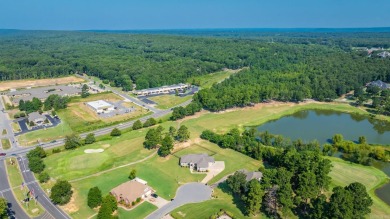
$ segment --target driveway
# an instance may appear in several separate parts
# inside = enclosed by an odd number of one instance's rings
[[[204,183],[207,183],[209,181],[224,170],[225,169],[225,165],[224,161],[216,161],[213,165],[209,167],[209,172],[208,170],[206,177],[200,182]]]
[[[147,219],[160,219],[164,217],[164,216],[178,207],[189,203],[193,203],[202,202],[210,199],[211,197],[212,191],[211,187],[204,185],[206,184],[200,183],[189,183],[180,187],[177,191],[176,198],[175,196],[174,200],[157,210],[148,216]]]
[[[158,207],[159,208],[161,208],[169,203],[169,201],[160,197],[155,198],[150,196],[147,200],[146,198],[146,201]]]

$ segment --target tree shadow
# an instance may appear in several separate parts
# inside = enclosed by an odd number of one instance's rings
[[[244,215],[246,215],[245,209],[245,205],[241,198],[237,195],[233,194],[232,190],[229,187],[226,182],[224,182],[219,184],[218,187],[220,189],[225,193],[231,195],[233,198],[233,202],[236,206],[241,212]]]

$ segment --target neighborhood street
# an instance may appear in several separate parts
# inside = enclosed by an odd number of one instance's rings
[[[178,207],[190,203],[195,203],[205,201],[210,199],[211,197],[212,191],[211,187],[204,185],[206,184],[200,183],[188,183],[178,188],[176,195],[176,197],[170,202],[157,210],[148,216],[147,219],[160,219]]]

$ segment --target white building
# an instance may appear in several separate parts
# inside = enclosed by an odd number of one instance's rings
[[[101,113],[110,112],[114,110],[114,106],[111,104],[103,100],[96,100],[98,101],[94,101],[86,103],[87,105],[97,113]]]
[[[171,93],[176,91],[181,92],[182,92],[186,89],[190,88],[192,86],[188,84],[179,83],[181,84],[169,85],[171,86],[165,86],[154,88],[145,89],[141,90],[134,91],[133,93],[140,96],[144,96],[160,94],[167,94],[171,92]]]

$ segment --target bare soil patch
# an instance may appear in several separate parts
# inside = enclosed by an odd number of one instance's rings
[[[20,80],[8,81],[0,82],[0,91],[5,91],[5,90],[21,88],[34,87],[46,86],[58,84],[62,84],[79,83],[84,82],[84,79],[76,77],[77,76],[71,76],[67,77],[60,78],[46,79],[34,79]]]
[[[72,213],[77,212],[79,209],[79,207],[77,206],[75,202],[76,196],[78,196],[78,195],[77,191],[73,190],[73,193],[69,203],[61,207],[65,212]]]

